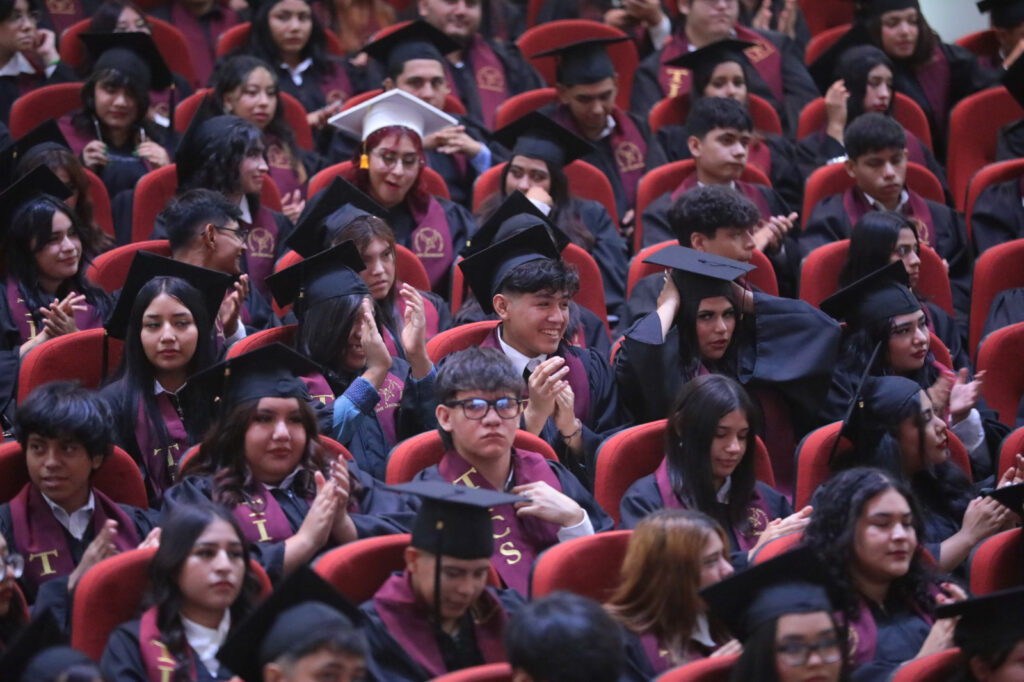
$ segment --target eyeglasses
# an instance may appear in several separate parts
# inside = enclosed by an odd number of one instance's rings
[[[823,663],[834,663],[842,659],[842,652],[839,640],[835,638],[829,638],[814,643],[798,642],[788,642],[777,646],[776,651],[784,663],[789,666],[794,667],[806,665],[812,652],[816,652]]]
[[[445,402],[444,405],[450,408],[460,406],[465,417],[471,420],[482,420],[492,407],[499,417],[507,420],[519,417],[528,401],[524,399],[510,398],[501,398],[494,400],[486,400],[479,398],[470,398],[462,400]]]
[[[20,554],[12,553],[5,558],[0,558],[0,581],[9,575],[15,579],[19,579],[23,575],[24,567],[24,559]]]
[[[921,251],[919,243],[912,246],[904,245],[896,246],[893,252],[901,258],[909,256],[911,252],[920,255]]]
[[[5,21],[13,25],[17,25],[25,21],[34,24],[38,24],[41,15],[39,11],[35,10],[32,10],[27,12],[12,12]]]
[[[248,228],[231,228],[224,226],[213,225],[219,231],[224,231],[232,233],[241,241],[245,243],[251,230]]]
[[[387,150],[375,150],[371,153],[387,168],[392,169],[400,162],[404,169],[409,170],[419,167],[421,163],[420,155],[412,153],[403,155]]]

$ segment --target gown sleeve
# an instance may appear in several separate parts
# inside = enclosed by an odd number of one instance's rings
[[[1020,187],[1020,179],[992,185],[983,190],[976,201],[971,216],[972,236],[977,253],[980,254],[992,247],[1021,237],[1024,233],[1024,215]]]
[[[104,678],[113,682],[151,682],[140,652],[139,631],[139,621],[134,621],[120,626],[111,633],[100,661],[100,670]]]
[[[596,501],[591,493],[587,491],[571,472],[559,463],[551,460],[547,461],[557,477],[562,487],[562,492],[580,505],[588,516],[593,526],[595,533],[611,530],[614,526],[614,522]]]
[[[799,239],[801,250],[804,256],[819,246],[836,241],[849,238],[851,231],[849,219],[842,204],[842,194],[835,194],[822,199],[813,209],[809,218],[804,222]]]
[[[650,474],[635,481],[627,490],[620,502],[620,529],[632,529],[649,514],[663,507],[663,503],[657,487],[654,474]]]
[[[662,89],[658,81],[658,74],[660,67],[661,49],[645,57],[640,63],[634,74],[633,86],[630,109],[634,113],[642,117],[646,116],[663,97]]]
[[[643,229],[642,246],[646,247],[663,241],[672,240],[676,238],[668,222],[668,213],[672,202],[671,193],[665,193],[647,205],[642,214],[642,225]]]

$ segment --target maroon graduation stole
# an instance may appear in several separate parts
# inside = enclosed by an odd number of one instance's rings
[[[300,191],[304,199],[306,195],[306,183],[301,181],[299,174],[295,166],[296,161],[287,145],[275,136],[264,133],[264,139],[267,146],[266,155],[268,167],[268,174],[277,186],[282,197],[286,196],[296,190]]]
[[[410,236],[410,248],[423,264],[429,277],[432,287],[436,286],[448,272],[454,259],[454,249],[451,236],[451,231],[443,208],[436,198],[430,196],[425,212],[409,202],[408,206],[416,225]]]
[[[239,220],[240,227],[250,229],[246,244],[246,250],[244,256],[246,263],[246,267],[252,285],[262,296],[269,297],[269,289],[264,280],[272,273],[276,259],[276,250],[278,234],[277,224],[271,211],[264,206],[260,206],[252,224]]]
[[[757,43],[744,50],[744,54],[771,91],[776,102],[781,103],[785,100],[782,79],[782,55],[774,45],[760,34],[750,29],[737,25],[735,27],[736,39]],[[678,31],[668,40],[661,53],[658,80],[665,97],[675,97],[690,93],[692,75],[689,69],[666,66],[666,62],[689,52],[689,43],[684,31]]]
[[[758,207],[762,220],[766,220],[773,216],[767,201],[756,185],[739,180],[735,180],[735,186],[737,190],[753,202]],[[698,185],[697,173],[693,172],[685,178],[679,186],[672,193],[672,199],[674,200],[687,191]]]
[[[150,682],[164,682],[170,679],[177,665],[177,661],[170,653],[162,640],[162,634],[157,626],[157,607],[152,607],[143,613],[140,620],[139,635],[139,641],[140,655],[144,664]],[[190,679],[197,679],[195,659],[189,646],[188,653],[190,672]]]
[[[927,160],[923,151],[924,145],[910,130],[904,128],[907,142],[907,160],[922,166],[927,166]]]
[[[425,338],[428,340],[439,333],[439,313],[431,300],[423,296],[424,304],[425,326]],[[386,326],[383,329],[383,339],[392,357],[399,357],[397,340]],[[397,321],[404,324],[404,314],[406,307],[405,299],[400,296],[395,295],[394,313]],[[401,281],[396,281],[395,286],[396,292],[400,285]]]
[[[380,399],[374,407],[375,414],[389,445],[393,446],[398,443],[397,430],[397,410],[400,405],[404,391],[405,382],[392,372],[388,372],[382,385],[378,391]],[[312,398],[320,401],[324,405],[332,405],[336,398],[327,380],[319,373],[300,377],[306,385]]]
[[[496,111],[502,103],[508,99],[509,95],[504,65],[493,50],[480,35],[474,35],[468,47],[463,50],[463,58],[468,68],[472,68],[484,124],[490,131],[495,128]],[[449,89],[464,99],[467,94],[459,92],[452,74],[450,64],[445,63]]]
[[[346,101],[353,93],[354,89],[343,66],[339,63],[333,63],[330,73],[324,75],[319,78],[318,84],[326,100],[327,104]]]
[[[615,159],[616,169],[629,206],[635,206],[637,186],[646,169],[647,144],[638,128],[628,114],[616,106],[611,113],[616,124],[610,136],[610,145]],[[560,104],[555,108],[554,118],[560,124],[582,136],[569,110],[565,105]]]
[[[651,667],[656,676],[676,666],[672,661],[668,651],[661,647],[655,635],[648,633],[639,636],[644,652]]]
[[[66,29],[86,17],[80,0],[45,0],[45,7],[53,25],[53,29],[58,39],[58,41]]]
[[[75,567],[62,525],[57,521],[39,489],[30,482],[25,485],[9,504],[16,551],[25,558],[24,581],[37,586],[49,581],[72,573]],[[133,520],[112,500],[94,487],[93,491],[95,507],[92,518],[93,530],[98,534],[108,519],[115,520],[119,525],[113,542],[119,551],[134,549],[140,543]]]
[[[332,389],[322,374],[316,373],[300,377],[305,384],[312,399],[317,400],[323,405],[331,405],[334,401],[335,397]]]
[[[923,92],[931,110],[932,117],[938,130],[946,130],[949,116],[949,105],[948,107],[951,74],[949,63],[940,47],[936,46],[928,62],[914,68],[914,75]]]
[[[589,417],[590,383],[583,364],[577,356],[567,350],[564,346],[564,342],[560,342],[559,347],[554,355],[562,357],[569,368],[569,372],[566,378],[574,394],[574,414],[582,423],[587,421]],[[498,327],[496,326],[479,345],[484,348],[493,348],[501,350],[501,346],[498,337]],[[523,396],[528,397],[529,390],[528,386]]]
[[[494,528],[495,550],[490,560],[506,585],[524,595],[529,594],[529,580],[534,561],[543,551],[558,542],[558,528],[555,524],[532,517],[518,517],[512,504],[491,507]],[[558,491],[562,491],[561,484],[543,456],[534,452],[513,448],[511,456],[513,471],[513,486],[539,481],[543,481]],[[442,478],[456,485],[493,490],[493,486],[456,451],[447,451],[443,457],[438,468]]]
[[[18,285],[15,280],[9,277],[6,282],[6,299],[11,314],[12,320],[17,326],[22,343],[31,339],[41,330],[37,328],[32,313],[28,308]],[[102,319],[95,307],[83,300],[84,310],[78,310],[73,313],[78,330],[84,330],[96,328],[102,325]]]
[[[163,499],[163,492],[174,483],[181,458],[190,446],[190,440],[182,419],[167,393],[162,391],[155,398],[160,416],[166,428],[168,441],[160,440],[147,415],[144,398],[139,397],[135,431],[136,442],[145,466],[146,476],[158,500]]]
[[[739,548],[743,551],[748,551],[753,548],[773,517],[760,491],[755,486],[747,509],[748,513],[749,527],[745,533],[740,533],[739,529],[733,528],[733,535]],[[664,458],[655,473],[655,480],[664,508],[673,509],[684,509],[688,508],[678,497],[672,487],[667,468],[667,458]]]
[[[433,678],[448,673],[435,635],[435,628],[431,621],[431,609],[417,599],[412,589],[408,572],[397,575],[392,575],[374,595],[373,605],[390,635],[411,658]],[[501,603],[491,591],[485,589],[471,610],[476,642],[485,663],[500,663],[506,660],[502,639],[508,618]]]
[[[232,512],[241,527],[246,540],[251,543],[267,543],[284,541],[293,536],[294,532],[289,523],[286,516],[269,489],[257,481],[254,485],[254,493],[246,495],[248,499],[234,507]]]
[[[237,14],[225,4],[215,2],[214,9],[205,17],[198,19],[188,12],[180,2],[171,2],[170,7],[170,22],[184,34],[189,46],[190,57],[199,83],[204,84],[213,70],[217,37],[240,22]],[[204,27],[204,22],[208,24],[208,29]]]
[[[936,243],[936,238],[934,224],[931,213],[926,201],[922,197],[908,188],[908,200],[900,209],[901,213],[910,219],[916,221],[918,236],[921,243],[934,248]],[[868,212],[876,209],[868,200],[865,194],[854,187],[846,190],[843,195],[843,206],[848,216],[852,228]]]

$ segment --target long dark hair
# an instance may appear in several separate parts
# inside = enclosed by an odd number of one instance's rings
[[[701,365],[708,362],[701,358],[699,341],[697,334],[697,317],[701,302],[710,298],[724,297],[732,304],[736,315],[736,325],[729,345],[723,357],[707,369],[719,370],[732,375],[735,371],[738,339],[741,329],[740,308],[732,287],[732,283],[705,278],[687,277],[684,283],[674,270],[672,274],[681,293],[680,304],[674,324],[678,331],[679,357],[685,377],[691,377],[696,375]]]
[[[45,247],[51,235],[54,215],[59,212],[65,215],[71,222],[72,227],[80,236],[84,231],[76,215],[64,203],[49,195],[41,195],[20,207],[13,215],[4,246],[8,274],[18,282],[27,307],[37,324],[42,321],[37,309],[51,304],[53,297],[39,288],[39,277],[35,255]],[[92,250],[93,245],[83,240],[81,257],[77,272],[59,286],[55,296],[62,298],[73,290],[85,296],[88,303],[95,307],[102,317],[106,317],[110,302],[105,292],[91,284],[85,274],[88,265],[96,255]]]
[[[572,194],[564,168],[544,161],[550,180],[550,195],[554,203],[549,219],[558,227],[567,234],[573,243],[590,252],[596,244],[595,236],[582,221],[579,212],[579,199]],[[511,165],[511,160],[501,170],[499,199],[489,202],[482,213],[489,216],[507,196],[505,189],[508,175]]]
[[[189,648],[180,613],[185,601],[179,586],[180,573],[198,538],[215,521],[224,521],[231,526],[241,543],[245,570],[241,591],[230,608],[232,623],[238,623],[255,606],[260,590],[259,583],[251,568],[248,544],[236,520],[226,509],[210,504],[174,506],[163,523],[159,546],[149,566],[149,590],[145,604],[157,607],[156,623],[169,654],[175,659],[174,682],[188,682],[190,678],[190,665]]]
[[[915,239],[919,239],[918,228],[914,221],[897,211],[869,211],[857,223],[851,235],[847,258],[839,275],[839,286],[844,287],[887,265],[898,241],[900,230],[909,229],[913,231]]]
[[[196,170],[179,185],[177,191],[179,195],[187,190],[201,188],[210,189],[228,196],[234,195],[241,191],[241,183],[239,167],[244,158],[248,156],[265,154],[265,146],[261,132],[255,125],[237,117],[232,117],[232,121],[225,128],[222,135],[216,136],[204,150],[187,150],[191,153],[203,153],[204,163],[197,165]],[[259,206],[259,194],[246,195],[254,216]]]
[[[919,66],[928,62],[932,57],[933,52],[941,43],[939,36],[928,23],[922,11],[918,8],[917,15],[918,37],[914,52],[906,61],[911,66]],[[881,49],[882,45],[881,35],[882,23],[882,14],[863,17],[864,10],[857,10],[862,16],[856,20],[863,21],[874,44]]]
[[[361,293],[334,297],[311,306],[300,315],[295,342],[296,350],[320,365],[324,370],[325,377],[336,391],[347,387],[353,378],[352,371],[341,364],[348,346],[348,339],[354,324],[358,323],[360,307],[364,298]],[[378,331],[382,324],[377,320]]]
[[[776,638],[778,619],[774,619],[756,629],[743,643],[743,650],[739,658],[733,666],[729,678],[730,682],[747,682],[752,679],[761,682],[778,682]],[[845,642],[847,637],[846,628],[837,622],[833,614],[827,612],[840,643]],[[842,682],[849,679],[848,657],[844,653],[839,680]]]
[[[129,8],[135,11],[146,23],[151,28],[149,20],[144,11],[137,5],[129,0],[104,0],[96,9],[90,18],[89,31],[95,33],[115,33],[117,21],[124,9]]]
[[[933,609],[931,590],[934,580],[926,565],[921,552],[921,544],[924,533],[923,516],[917,500],[906,484],[883,470],[862,467],[851,469],[838,473],[819,488],[812,499],[813,511],[801,542],[814,549],[822,559],[841,596],[841,603],[836,604],[849,622],[857,618],[861,601],[853,581],[851,569],[855,554],[856,526],[868,502],[876,496],[891,489],[902,495],[910,506],[913,526],[917,536],[918,550],[914,554],[907,574],[892,581],[889,588],[889,596],[930,615]]]
[[[247,50],[269,64],[279,64],[282,59],[269,27],[269,15],[281,0],[270,0],[260,4],[252,20],[249,44]],[[330,75],[337,66],[328,54],[326,32],[316,12],[308,0],[304,0],[309,7],[312,21],[312,27],[309,39],[299,55],[303,59],[312,58],[312,64],[308,72],[313,76],[320,77]]]
[[[82,108],[74,112],[71,117],[72,126],[76,132],[103,140],[103,136],[97,137],[97,125],[101,134],[106,126],[96,113],[96,100],[95,91],[97,87],[106,86],[125,89],[128,96],[132,98],[136,105],[136,113],[131,125],[134,131],[143,130],[148,139],[160,138],[163,134],[158,127],[147,119],[150,104],[149,91],[136,82],[125,72],[112,68],[94,69],[83,84],[81,90]],[[134,139],[129,141],[131,147],[135,146]]]
[[[756,433],[761,418],[757,406],[738,382],[726,376],[711,374],[697,377],[683,385],[669,413],[665,436],[665,446],[670,482],[675,493],[690,507],[710,515],[723,524],[728,523],[741,533],[749,529],[748,507],[755,487],[754,455],[756,447]],[[727,517],[721,519],[712,478],[710,451],[720,421],[725,415],[736,410],[742,411],[746,417],[749,427],[744,455],[732,474]]]
[[[892,61],[883,50],[874,45],[860,45],[843,52],[836,67],[836,79],[843,79],[849,95],[847,102],[847,122],[852,122],[864,112],[864,99],[866,95],[869,73],[880,64],[885,66],[894,73],[894,66]],[[895,105],[895,96],[892,96],[887,110],[883,113],[891,116]]]
[[[144,285],[137,295],[131,310],[125,340],[125,347],[121,363],[111,381],[124,380],[128,396],[128,414],[133,417],[137,414],[140,396],[143,402],[146,420],[162,443],[167,443],[168,437],[165,423],[159,411],[153,389],[156,378],[153,368],[142,346],[141,335],[144,313],[152,302],[163,293],[173,297],[188,309],[198,330],[198,338],[195,351],[186,368],[189,376],[211,365],[216,356],[213,319],[201,294],[190,284],[176,277],[156,277]],[[186,391],[179,392],[179,400],[194,432],[203,434],[214,406],[212,400],[199,391]]]
[[[396,271],[395,280],[384,298],[380,301],[375,301],[376,312],[380,317],[382,324],[390,329],[398,329],[398,321],[395,317],[395,306],[397,283],[397,263],[396,240],[392,229],[383,219],[372,215],[366,215],[357,217],[340,229],[331,240],[331,247],[346,241],[354,241],[361,254],[375,238],[386,242],[392,250]]]
[[[237,54],[220,61],[216,67],[210,81],[213,88],[213,99],[222,106],[226,96],[233,91],[244,86],[250,74],[257,69],[262,68],[270,74],[277,92],[275,111],[273,116],[263,132],[274,137],[284,145],[289,153],[292,168],[303,183],[307,176],[293,130],[285,121],[284,104],[280,95],[278,74],[268,63],[255,56],[244,54]]]

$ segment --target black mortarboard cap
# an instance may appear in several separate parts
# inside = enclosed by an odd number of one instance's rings
[[[227,290],[233,283],[233,277],[222,272],[178,261],[147,251],[138,251],[133,259],[113,312],[104,326],[111,337],[124,339],[129,323],[131,311],[140,289],[155,277],[174,277],[184,280],[195,288],[203,298],[208,316],[212,323],[215,320]]]
[[[833,587],[826,568],[811,548],[801,547],[764,562],[754,565],[700,591],[712,614],[719,618],[739,641],[746,641],[759,627],[784,615],[824,611],[830,613],[834,610],[829,594]]]
[[[83,33],[78,36],[93,59],[93,70],[109,68],[123,73],[133,81],[146,86],[143,91],[168,89],[173,83],[173,75],[150,34],[142,32],[124,32],[122,33]]]
[[[965,600],[939,605],[936,610],[936,618],[948,618],[959,617],[953,636],[953,643],[971,656],[981,652],[993,652],[1012,647],[1024,638],[1024,620],[1021,616],[1024,611],[1024,587],[1014,587]]]
[[[460,44],[432,25],[422,19],[418,19],[366,45],[363,50],[374,59],[385,65],[389,73],[400,71],[405,62],[416,59],[431,59],[445,64],[445,55],[460,49]]]
[[[284,244],[304,257],[310,257],[327,248],[335,235],[357,217],[367,215],[382,217],[387,216],[387,211],[366,194],[340,176],[336,176],[327,187],[309,198],[296,226],[286,240]]]
[[[492,298],[509,272],[514,268],[528,262],[544,259],[558,260],[562,257],[547,228],[541,225],[535,225],[508,238],[497,242],[458,263],[468,284],[473,291],[483,311],[488,315],[494,312]]]
[[[716,41],[696,50],[686,52],[666,62],[667,66],[686,68],[694,71],[712,68],[723,61],[739,61],[744,64],[749,64],[749,60],[745,55],[744,50],[756,46],[755,42],[728,38],[723,40]]]
[[[992,25],[998,28],[1011,29],[1024,22],[1024,0],[980,0],[977,5],[980,12],[990,12],[991,21]]]
[[[857,8],[857,15],[860,17],[876,17],[888,12],[909,9],[916,9],[920,10],[919,0],[852,0]]]
[[[592,38],[576,41],[535,54],[532,58],[553,56],[557,58],[556,79],[559,84],[570,87],[582,84],[592,84],[616,76],[616,70],[607,50],[609,45],[629,40],[627,35],[617,37]],[[633,74],[625,74],[631,78]]]
[[[11,181],[18,163],[23,156],[34,147],[45,144],[62,147],[70,151],[70,146],[55,120],[50,117],[38,125],[24,135],[0,150],[0,182],[4,187]]]
[[[1024,483],[1019,483],[998,488],[987,494],[995,499],[1019,516],[1024,517]]]
[[[1024,108],[1024,56],[1014,60],[1005,71],[1002,77],[1001,82],[1020,105]]]
[[[512,156],[520,155],[543,160],[559,168],[593,151],[594,147],[581,137],[540,112],[533,111],[492,133],[493,138],[512,152]]]
[[[71,196],[71,191],[45,164],[35,168],[10,185],[0,195],[0,231],[9,227],[16,212],[24,205],[33,199],[41,195],[48,195],[62,201]]]
[[[908,287],[909,281],[904,264],[900,261],[894,261],[845,287],[822,301],[820,309],[837,320],[845,320],[847,324],[858,328],[889,317],[916,312],[922,308],[921,303]]]
[[[560,253],[570,242],[569,237],[549,220],[537,206],[520,191],[516,190],[509,194],[498,208],[473,235],[469,244],[462,252],[463,257],[468,257],[495,243],[536,225],[544,226],[548,231]]]
[[[528,498],[497,491],[450,484],[446,482],[421,480],[388,487],[399,492],[416,495],[422,499],[422,504],[418,511],[412,527],[412,546],[439,556],[446,556],[461,559],[476,559],[489,558],[493,552],[493,526],[490,507],[528,501]]]
[[[855,21],[843,35],[808,66],[808,70],[819,90],[823,94],[828,90],[837,78],[837,68],[843,54],[849,49],[859,45],[872,44],[871,35],[863,21]]]
[[[44,611],[23,628],[10,642],[0,658],[0,679],[16,682],[20,680],[34,680],[54,679],[60,670],[52,671],[49,667],[45,670],[35,664],[39,654],[46,652],[48,656],[39,658],[40,663],[47,662],[54,647],[66,648],[67,638],[61,631],[56,620],[50,611]],[[54,663],[60,663],[67,659],[64,655],[54,657]],[[75,652],[87,662],[92,662],[83,654]]]
[[[661,249],[644,260],[644,262],[675,269],[693,275],[727,282],[731,282],[755,269],[756,265],[673,244]]]
[[[848,406],[840,434],[856,440],[862,429],[886,430],[898,416],[903,413],[904,407],[913,399],[919,395],[921,388],[917,382],[901,376],[889,375],[885,376],[867,376],[861,383],[858,390],[854,392],[855,397]]]
[[[236,626],[217,654],[217,658],[234,674],[246,682],[262,682],[262,667],[284,656],[304,651],[307,647],[336,633],[352,631],[362,619],[360,612],[331,585],[306,565],[302,565],[284,579],[274,590],[267,599]]]
[[[281,343],[275,342],[221,362],[195,374],[189,378],[189,383],[200,386],[210,395],[220,398],[222,409],[227,409],[245,401],[269,397],[294,398],[308,401],[309,395],[305,384],[299,377],[319,372],[320,368],[316,363]]]
[[[300,315],[311,306],[324,301],[351,294],[369,295],[369,289],[358,273],[366,267],[354,242],[346,241],[299,262],[266,278],[266,282],[279,307],[296,303],[296,314]]]

